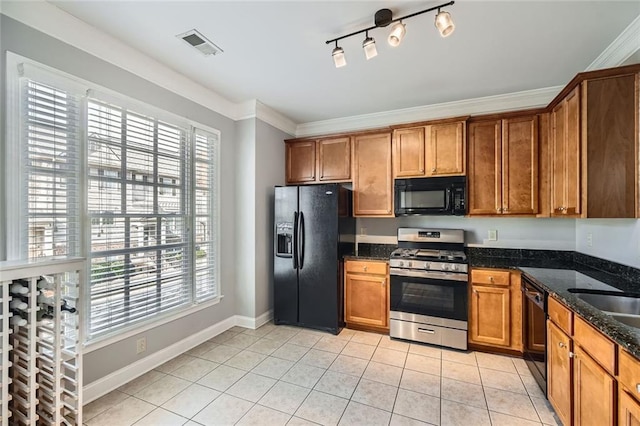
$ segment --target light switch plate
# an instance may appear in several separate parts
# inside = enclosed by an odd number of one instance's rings
[[[497,230],[493,229],[489,229],[491,230],[488,230],[488,240],[491,241],[497,241]]]

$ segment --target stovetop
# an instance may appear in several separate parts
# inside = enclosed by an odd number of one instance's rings
[[[447,250],[421,249],[398,248],[391,253],[391,259],[395,258],[410,259],[429,261],[453,261],[463,263],[465,263],[467,259],[465,253],[461,251]]]

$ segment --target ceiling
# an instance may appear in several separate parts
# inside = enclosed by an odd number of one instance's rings
[[[385,42],[390,27],[374,29],[369,34],[377,40],[378,56],[367,62],[361,46],[365,35],[354,36],[339,42],[346,52],[347,66],[336,70],[331,57],[332,46],[324,41],[373,25],[374,11],[388,7],[398,17],[443,3],[428,1],[334,1],[52,1],[56,6],[122,41],[236,103],[256,99],[299,123],[305,123],[560,85],[564,85],[577,73],[584,70],[640,13],[640,1],[484,1],[462,0],[447,8],[456,23],[456,30],[449,38],[441,38],[434,26],[434,13],[428,13],[406,20],[407,34],[400,47],[392,48]],[[225,51],[221,55],[205,57],[174,36],[195,28]]]

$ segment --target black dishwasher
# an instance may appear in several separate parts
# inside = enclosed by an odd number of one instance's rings
[[[547,394],[546,377],[546,338],[547,292],[523,276],[521,286],[523,294],[523,343],[524,359],[533,376],[545,395]]]

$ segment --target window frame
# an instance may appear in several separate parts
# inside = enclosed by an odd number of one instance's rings
[[[23,106],[21,80],[24,76],[60,89],[81,94],[80,132],[80,180],[79,184],[80,206],[80,256],[85,258],[85,276],[90,278],[91,270],[90,260],[91,224],[87,200],[89,176],[87,140],[87,99],[98,95],[100,100],[116,100],[116,104],[170,123],[181,123],[189,129],[187,138],[195,138],[196,129],[216,135],[214,155],[209,163],[216,174],[214,179],[215,187],[210,193],[214,195],[210,201],[211,216],[214,221],[215,251],[213,261],[215,273],[213,277],[217,296],[200,301],[196,300],[196,285],[195,278],[196,258],[192,255],[191,268],[194,272],[190,284],[190,299],[188,303],[152,316],[98,335],[89,340],[89,314],[84,315],[83,323],[84,333],[83,347],[88,352],[194,313],[217,304],[224,298],[221,276],[220,235],[221,224],[220,209],[221,199],[220,184],[220,156],[222,141],[221,131],[127,96],[115,91],[8,51],[6,57],[6,140],[17,140],[21,143],[5,144],[5,163],[6,173],[2,176],[7,203],[5,222],[7,243],[6,258],[10,260],[28,257],[28,246],[21,237],[21,229],[24,220],[19,211],[25,200],[20,185],[14,185],[11,176],[20,176],[24,171],[24,166],[20,160],[23,141],[21,104]],[[90,312],[91,300],[87,278],[87,289],[81,296],[85,314]],[[195,253],[196,237],[196,228],[190,225],[188,249]],[[195,158],[190,158],[188,167],[192,167],[190,182],[186,182],[187,190],[195,184]],[[196,220],[194,191],[190,203],[194,210],[190,214],[192,221]],[[189,146],[195,146],[194,142],[188,141]],[[176,188],[166,188],[172,193]],[[10,226],[19,222],[20,226]]]

